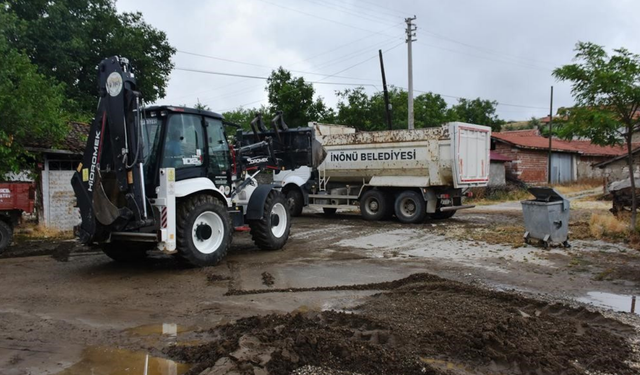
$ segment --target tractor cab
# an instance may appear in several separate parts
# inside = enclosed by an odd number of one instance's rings
[[[141,122],[145,176],[147,192],[152,193],[159,182],[159,169],[164,168],[174,168],[176,181],[200,177],[206,177],[213,181],[216,186],[230,186],[232,179],[232,162],[222,116],[213,112],[182,107],[164,106],[145,107]]]

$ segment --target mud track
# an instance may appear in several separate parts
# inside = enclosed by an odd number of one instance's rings
[[[582,308],[572,308],[558,304],[549,304],[510,293],[491,291],[425,274],[416,274],[393,282],[354,286],[336,286],[334,290],[357,289],[385,289],[389,291],[371,296],[361,305],[349,312],[323,311],[249,317],[209,330],[210,342],[194,347],[177,346],[166,349],[165,353],[176,360],[197,364],[189,374],[226,374],[235,371],[245,374],[286,374],[304,366],[368,374],[438,374],[471,373],[536,374],[583,374],[587,371],[626,374],[637,374],[626,364],[633,352],[625,339],[634,332],[633,328]]]

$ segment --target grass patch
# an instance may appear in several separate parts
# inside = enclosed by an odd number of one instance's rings
[[[555,189],[562,194],[569,194],[587,190],[591,190],[603,187],[603,181],[597,177],[593,179],[586,179],[574,182],[561,184],[551,185]]]
[[[597,239],[610,238],[628,238],[629,234],[629,224],[623,220],[622,221],[610,214],[592,214],[589,223],[590,234]]]
[[[27,223],[17,227],[14,233],[14,237],[18,240],[27,240],[50,239],[63,240],[75,238],[72,231],[63,231],[41,225],[31,223]]]

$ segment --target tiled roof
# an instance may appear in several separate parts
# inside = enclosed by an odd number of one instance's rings
[[[600,146],[593,144],[589,141],[581,140],[577,140],[567,141],[554,138],[552,141],[552,151],[575,153],[592,156],[617,156],[625,153],[626,149],[621,146]],[[543,150],[549,150],[549,139],[544,137],[535,129],[501,132],[492,133],[492,138],[508,143],[520,148]]]
[[[89,131],[89,125],[81,122],[69,122],[69,132],[58,144],[54,144],[51,140],[34,140],[27,145],[26,148],[35,151],[51,151],[53,150],[70,152],[76,154],[82,154],[86,146],[86,142]]]

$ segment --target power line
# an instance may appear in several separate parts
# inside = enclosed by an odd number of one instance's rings
[[[325,62],[314,66],[311,68],[318,69],[323,69],[330,66],[346,61],[350,60],[364,54],[369,53],[372,49],[379,49],[384,46],[388,45],[392,43],[399,38],[394,37],[384,41],[380,44],[376,43],[359,50],[349,53],[345,55]]]
[[[345,7],[341,5],[337,5],[326,1],[320,3],[315,0],[302,0],[307,2],[331,9],[337,10],[341,12],[355,16],[359,18],[364,19],[375,22],[382,22],[388,25],[392,24],[389,19],[385,19],[375,16],[368,15],[361,12],[359,13],[351,9]]]
[[[382,6],[374,2],[363,0],[358,0],[361,2],[369,4],[385,10],[386,11],[390,11],[394,12],[398,14],[404,18],[404,17],[406,14],[395,9]]]
[[[357,39],[353,41],[334,48],[316,55],[314,55],[303,60],[298,61],[290,65],[296,65],[303,62],[313,59],[326,54],[343,48],[361,41],[372,37],[378,35],[385,35],[383,33],[394,28],[395,27],[400,25],[404,23],[404,21],[393,26],[383,30],[379,32],[373,33],[364,37]]]
[[[257,67],[263,68],[271,70],[275,70],[278,69],[273,67],[257,64],[251,63],[235,60],[197,53],[180,50],[177,50],[177,52],[184,54],[196,56],[206,58],[239,64]],[[303,71],[287,69],[291,72],[303,74],[315,75],[324,76],[325,74]],[[347,77],[342,76],[338,78],[367,81],[374,81],[376,80],[363,78]]]
[[[418,41],[419,44],[429,47],[442,50],[460,54],[490,61],[503,63],[522,66],[522,67],[526,67],[532,69],[547,71],[552,71],[552,69],[545,68],[534,65],[514,62],[515,61],[509,61],[501,60],[479,55],[469,53],[438,46],[425,43],[421,41]]]
[[[292,11],[309,16],[315,18],[323,20],[337,24],[347,27],[371,33],[374,33],[375,31],[370,30],[345,23],[328,18],[322,17],[314,14],[301,11],[297,9],[288,7],[281,5],[265,0],[258,0],[264,3],[284,9]]]
[[[513,107],[532,109],[541,109],[545,110],[549,108],[543,107],[528,106],[526,105],[514,104],[502,103],[497,101],[495,102],[499,105]],[[472,99],[459,96],[450,95],[435,93],[430,91],[418,90],[417,89],[413,91],[424,93],[431,93],[436,94],[440,96],[445,97],[457,99],[461,99],[472,100]],[[406,88],[399,86],[395,86],[404,89]]]
[[[347,70],[351,69],[364,63],[375,58],[378,58],[378,54],[373,56],[349,67],[339,71],[332,75],[330,75],[320,80],[321,81],[327,78],[333,77],[334,76]],[[405,43],[403,42],[400,43],[386,50],[385,52],[391,51],[392,50]],[[317,83],[322,83],[318,81]]]
[[[198,73],[214,75],[226,76],[255,79],[266,80],[270,77],[249,75],[232,73],[211,71],[205,70],[187,68],[175,67],[175,70]],[[320,84],[333,85],[358,86],[369,86],[376,87],[375,85],[371,84],[352,83],[342,82],[332,82],[310,81],[305,81],[308,83]],[[334,75],[330,75],[324,78],[334,77]]]
[[[474,49],[484,53],[491,54],[497,54],[521,62],[532,63],[530,62],[536,63],[554,65],[559,65],[557,64],[545,61],[541,61],[508,54],[499,51],[486,48],[478,46],[464,42],[430,31],[426,30],[421,30],[429,36],[447,41]]]

